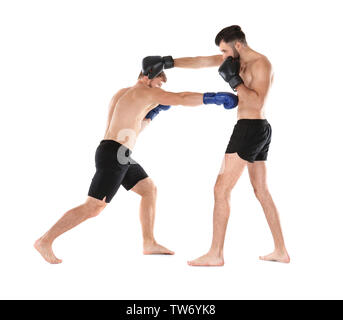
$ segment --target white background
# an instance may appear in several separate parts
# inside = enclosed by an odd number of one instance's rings
[[[0,298],[9,299],[291,299],[343,298],[343,283],[342,141],[342,19],[339,1],[143,1],[2,1],[0,5],[0,81],[1,133]],[[273,128],[273,137],[268,162],[270,190],[280,211],[286,242],[292,261],[290,265],[261,262],[257,257],[273,251],[273,242],[260,205],[254,197],[246,170],[233,191],[231,213],[225,247],[225,268],[191,268],[185,262],[206,253],[210,245],[212,230],[213,188],[226,146],[236,120],[236,110],[228,111],[216,106],[201,106],[196,108],[176,107],[159,115],[140,137],[133,154],[153,179],[158,188],[156,235],[158,241],[176,251],[176,256],[143,256],[140,226],[138,216],[139,196],[121,188],[111,203],[99,217],[88,221],[59,238],[54,245],[55,254],[64,261],[61,265],[48,265],[33,248],[33,244],[65,211],[84,202],[94,170],[94,152],[104,133],[108,103],[117,89],[135,84],[142,58],[147,55],[172,55],[176,57],[219,54],[213,40],[220,29],[233,24],[241,25],[251,47],[268,56],[275,69],[275,82],[269,97],[267,117]],[[168,82],[164,89],[171,91],[229,91],[229,87],[219,76],[216,69],[184,70],[167,70]]]

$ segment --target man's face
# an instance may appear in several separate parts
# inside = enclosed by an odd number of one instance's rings
[[[219,45],[219,48],[223,55],[223,60],[226,60],[228,57],[239,58],[240,55],[235,47],[234,43],[227,43],[223,41],[221,41]]]
[[[149,81],[151,81],[150,83],[150,87],[154,88],[158,88],[162,87],[163,82],[161,77],[156,77],[153,79]]]

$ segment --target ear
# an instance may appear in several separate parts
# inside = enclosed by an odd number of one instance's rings
[[[240,50],[242,48],[242,44],[238,41],[236,41],[235,45],[234,45],[236,49],[236,50]]]

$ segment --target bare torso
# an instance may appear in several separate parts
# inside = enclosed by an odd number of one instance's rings
[[[108,127],[105,134],[104,139],[109,139],[117,141],[132,150],[135,144],[137,138],[141,130],[142,122],[148,112],[157,106],[157,104],[149,105],[149,101],[147,92],[147,88],[141,85],[137,85],[120,90],[112,99],[110,108],[114,108],[113,114],[111,119],[109,119]]]
[[[266,98],[271,84],[273,80],[273,73],[271,69],[271,65],[267,58],[261,54],[256,52],[255,57],[250,61],[244,64],[241,64],[241,68],[240,75],[243,81],[245,86],[250,89],[255,90],[254,84],[254,80],[259,76],[259,70],[255,70],[257,64],[261,65],[265,65],[270,72],[266,72],[269,79],[269,84],[266,90],[265,94],[265,98],[261,100],[257,99],[254,101],[250,101],[248,102],[243,100],[239,102],[237,115],[239,119],[265,119],[265,114]]]

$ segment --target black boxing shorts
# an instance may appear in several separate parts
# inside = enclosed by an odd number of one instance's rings
[[[88,194],[90,196],[97,199],[102,200],[106,197],[105,202],[109,203],[112,199],[121,185],[127,190],[129,190],[135,186],[139,181],[148,177],[148,176],[142,167],[131,158],[131,150],[117,142],[113,140],[102,140],[96,150],[95,159],[96,171],[91,183]]]
[[[225,153],[237,153],[242,159],[252,163],[255,161],[263,161],[267,160],[268,153],[269,147],[271,140],[272,130],[270,125],[266,119],[240,119],[235,126]]]

